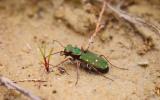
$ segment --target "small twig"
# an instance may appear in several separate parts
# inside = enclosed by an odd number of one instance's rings
[[[46,82],[48,81],[37,79],[25,79],[25,80],[13,81],[14,83],[21,82]]]
[[[108,3],[106,3],[107,7],[112,11],[117,14],[120,18],[122,18],[131,23],[137,25],[139,25],[147,27],[152,30],[158,35],[160,36],[160,25],[150,24],[152,23],[147,22],[139,17],[134,16],[129,14],[124,11],[122,11],[119,7],[119,9],[115,7],[114,7]]]
[[[88,50],[90,46],[93,42],[94,40],[94,38],[101,29],[103,26],[101,24],[102,17],[106,7],[106,2],[104,0],[103,5],[103,6],[99,15],[99,16],[98,20],[96,24],[96,28],[93,34],[90,38],[86,47],[85,50]]]
[[[34,95],[29,91],[19,86],[7,78],[6,78],[2,76],[0,76],[0,85],[2,85],[8,88],[11,88],[16,90],[28,97],[32,100],[41,100],[40,97]]]

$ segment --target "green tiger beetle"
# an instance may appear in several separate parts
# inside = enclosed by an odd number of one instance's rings
[[[70,44],[68,44],[65,48],[59,41],[55,40],[54,41],[61,45],[64,49],[63,51],[55,52],[57,53],[52,53],[52,49],[47,57],[46,55],[45,57],[45,52],[44,54],[40,48],[40,50],[44,60],[44,63],[43,63],[48,73],[49,71],[49,67],[50,63],[49,62],[51,55],[57,54],[58,53],[62,56],[64,55],[66,58],[57,65],[55,66],[58,66],[64,63],[65,62],[70,60],[72,62],[76,62],[77,66],[77,79],[76,84],[77,84],[79,76],[78,68],[79,69],[81,67],[85,68],[98,73],[100,75],[108,79],[113,80],[103,75],[103,73],[107,73],[109,70],[109,64],[117,68],[126,70],[125,68],[121,68],[117,67],[110,63],[104,55],[99,55],[95,53],[88,50],[90,44],[92,43],[93,39],[96,35],[101,29],[103,25],[101,25],[101,22],[102,16],[105,10],[106,4],[105,0],[103,3],[103,6],[99,15],[99,18],[98,18],[95,31],[89,40],[89,44],[87,49],[86,50],[78,48],[79,47],[73,46]]]
[[[109,64],[114,67],[125,70],[128,70],[124,68],[120,68],[110,63],[104,55],[99,55],[88,50],[81,49],[75,46],[73,46],[70,44],[69,44],[65,47],[59,42],[57,40],[53,40],[56,42],[61,45],[64,49],[65,50],[53,53],[50,52],[50,53],[46,58],[59,53],[61,56],[65,56],[65,59],[55,66],[53,67],[57,67],[62,64],[65,63],[65,62],[70,60],[72,62],[76,62],[77,66],[77,79],[76,84],[78,83],[79,73],[78,71],[81,66],[83,68],[89,70],[93,72],[95,72],[100,75],[104,77],[105,78],[109,79],[113,81],[111,78],[106,77],[103,73],[107,73],[109,70]],[[46,69],[48,73],[49,71],[49,65],[51,64],[47,63],[49,64],[47,68]]]

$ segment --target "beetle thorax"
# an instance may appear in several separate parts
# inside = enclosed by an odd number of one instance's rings
[[[73,47],[73,46],[69,44],[70,45],[67,45],[64,49],[64,55],[66,56],[70,56],[75,59],[79,59],[80,56],[82,52],[81,49],[80,49],[77,47]]]

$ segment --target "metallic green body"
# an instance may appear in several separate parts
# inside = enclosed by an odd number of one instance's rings
[[[107,69],[108,65],[107,61],[105,59],[94,53],[89,51],[85,51],[87,52],[83,52],[80,57],[80,59],[86,62],[87,64],[92,65],[96,68],[103,70]]]
[[[88,51],[84,51],[77,47],[73,47],[73,46],[69,44],[69,45],[66,46],[64,51],[68,53],[71,53],[73,57],[74,56],[79,56],[79,60],[85,62],[86,64],[91,65],[95,68],[97,69],[106,70],[108,68],[108,64],[106,60],[102,57],[92,52]]]
[[[66,46],[64,50],[64,51],[69,52],[70,52],[74,55],[81,55],[82,53],[81,49],[80,49],[77,47],[73,47],[73,46],[69,44],[69,45]]]

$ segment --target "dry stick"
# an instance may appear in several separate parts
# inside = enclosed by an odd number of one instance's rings
[[[106,7],[106,2],[104,0],[103,5],[103,6],[99,15],[98,22],[97,20],[96,28],[93,34],[89,40],[87,45],[85,49],[86,50],[88,50],[91,44],[93,43],[94,39],[94,38],[101,29],[102,28],[101,23],[102,17]]]
[[[21,87],[14,83],[10,80],[9,79],[2,76],[0,76],[0,85],[4,85],[5,87],[14,89],[18,91],[28,97],[32,100],[41,100],[40,97],[34,95],[29,91]]]
[[[14,83],[21,82],[46,82],[48,81],[37,79],[25,79],[25,80],[13,81]]]
[[[108,3],[106,3],[107,7],[115,13],[121,18],[122,18],[133,24],[139,25],[147,27],[152,30],[158,35],[160,36],[160,25],[157,25],[149,23],[138,17],[133,16],[128,14],[125,12],[121,10],[116,8],[117,7],[114,7]]]

